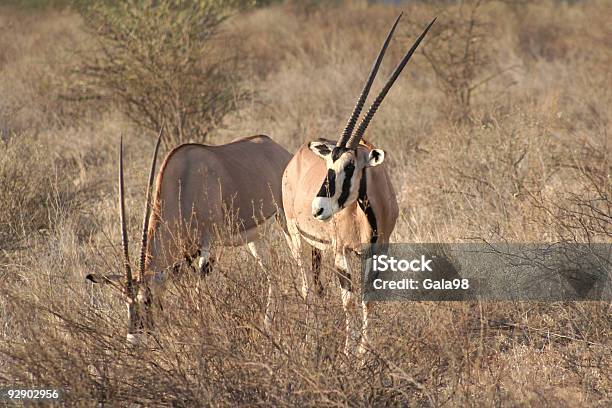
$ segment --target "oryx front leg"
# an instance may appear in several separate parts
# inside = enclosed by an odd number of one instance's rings
[[[268,286],[268,294],[266,308],[264,318],[264,328],[269,331],[271,328],[276,310],[276,305],[274,293],[274,279],[271,274],[271,270],[267,267],[263,257],[267,252],[267,248],[264,248],[264,244],[258,241],[254,241],[247,244],[250,251],[266,275]],[[270,257],[266,256],[266,262]]]
[[[294,224],[288,224],[289,233],[285,235],[289,247],[292,255],[297,264],[300,274],[302,282],[301,289],[301,294],[307,305],[310,303],[311,298],[310,293],[311,289],[310,280],[310,274],[305,269],[303,264],[301,239],[299,232]]]
[[[362,320],[361,341],[358,349],[358,353],[361,357],[370,345],[369,340],[369,317],[371,310],[371,302],[367,301],[362,298],[361,306],[362,306]],[[371,285],[372,280],[376,277],[372,276],[373,272],[373,260],[371,256],[367,256],[367,261],[364,266],[365,268],[363,285]],[[383,254],[387,254],[387,247],[383,248],[379,247]]]
[[[364,355],[369,345],[369,316],[371,305],[370,301],[362,301],[362,316],[363,320],[362,325],[362,334],[360,344],[358,349],[358,353],[360,356]]]
[[[313,281],[317,295],[322,298],[324,290],[321,280],[320,275],[321,270],[322,258],[321,250],[313,247],[311,255],[312,259],[312,267]]]
[[[335,267],[338,274],[341,290],[342,301],[346,322],[346,336],[344,352],[348,357],[351,349],[357,340],[357,334],[353,317],[354,309],[354,297],[352,280],[347,259],[344,251],[335,254]]]

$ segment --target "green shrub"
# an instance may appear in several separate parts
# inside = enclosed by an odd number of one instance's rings
[[[445,97],[441,110],[452,123],[466,123],[472,121],[474,96],[481,86],[505,72],[497,66],[495,56],[491,45],[494,38],[491,34],[494,30],[483,9],[495,0],[469,0],[446,8],[441,11],[431,33],[427,36],[426,46],[422,47],[422,51],[435,75],[437,88],[442,91]],[[421,27],[423,23],[415,25]]]
[[[209,132],[234,108],[243,95],[239,87],[240,77],[239,60],[227,38],[221,35],[220,26],[241,2],[182,0],[162,2],[150,0],[129,0],[124,2],[98,2],[81,8],[88,30],[93,34],[98,47],[85,57],[75,71],[79,79],[74,88],[82,98],[104,98],[109,100],[133,122],[142,128],[157,132],[164,123],[168,132],[165,141],[173,144],[189,140],[204,140]]]

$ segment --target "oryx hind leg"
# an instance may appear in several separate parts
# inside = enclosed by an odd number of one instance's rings
[[[213,267],[214,261],[211,257],[211,246],[210,241],[206,240],[202,240],[200,244],[199,252],[198,265],[198,270],[201,276],[205,276],[211,273]]]
[[[266,330],[270,330],[273,322],[274,316],[276,312],[276,306],[274,289],[274,278],[271,274],[271,269],[267,265],[270,259],[268,251],[268,242],[265,243],[260,240],[248,242],[247,245],[251,253],[257,261],[259,265],[266,274],[268,286],[268,292],[266,308],[264,318],[264,326]]]
[[[353,316],[355,307],[353,284],[348,261],[344,249],[336,253],[334,262],[340,285],[343,307],[345,314],[345,324],[346,336],[344,352],[348,356],[352,348],[356,342],[358,337]]]

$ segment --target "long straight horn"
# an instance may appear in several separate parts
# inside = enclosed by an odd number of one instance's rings
[[[122,243],[124,267],[126,275],[127,287],[128,297],[133,298],[133,284],[132,275],[129,257],[129,245],[125,217],[124,187],[123,164],[123,134],[120,137],[119,162],[119,190],[120,212],[121,238]]]
[[[400,13],[390,30],[377,57],[355,107],[340,138],[337,143],[337,146],[342,147],[350,137],[356,124],[358,118],[364,105],[371,87],[383,58],[394,31],[403,13]]]
[[[141,280],[144,276],[145,262],[146,255],[150,209],[151,207],[151,191],[155,173],[156,160],[158,151],[159,148],[163,130],[163,124],[159,132],[152,159],[149,175],[146,194],[146,198],[144,210],[142,237],[141,241],[140,262],[139,266],[140,278]]]
[[[417,39],[410,49],[399,63],[383,88],[370,107],[367,113],[362,120],[357,130],[348,141],[346,145],[351,148],[356,147],[363,136],[369,124],[381,103],[392,86],[419,45],[422,40],[436,20],[436,17],[432,21]]]

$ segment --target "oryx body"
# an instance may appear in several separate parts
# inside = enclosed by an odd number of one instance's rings
[[[428,26],[401,61],[365,115],[355,133],[352,133],[393,32],[399,21],[401,14],[390,30],[380,51],[354,110],[338,142],[322,139],[315,140],[301,146],[288,165],[283,176],[283,203],[290,237],[288,241],[302,274],[303,282],[303,294],[306,299],[310,298],[310,282],[308,272],[304,269],[301,258],[301,246],[303,240],[315,248],[312,259],[321,259],[318,250],[330,249],[334,255],[334,264],[340,281],[343,305],[346,315],[347,339],[344,352],[349,353],[351,342],[358,336],[352,321],[353,288],[347,255],[351,252],[360,254],[367,244],[387,244],[398,217],[398,204],[384,160],[385,152],[362,140],[365,130],[385,96],[433,23]],[[368,341],[368,322],[369,304],[362,301],[363,322],[361,333],[360,352],[364,351]]]
[[[159,172],[149,231],[149,244],[146,268],[147,273],[161,273],[182,260],[184,256],[199,253],[201,268],[205,269],[212,240],[222,246],[238,246],[257,241],[261,224],[277,215],[282,215],[281,182],[283,171],[291,155],[282,147],[266,136],[252,136],[225,145],[213,146],[198,144],[186,144],[178,146],[167,155]]]
[[[162,292],[170,272],[177,269],[184,260],[200,254],[200,271],[206,274],[210,269],[209,259],[211,243],[223,246],[247,245],[259,264],[265,269],[262,256],[265,251],[260,242],[260,228],[278,216],[284,226],[281,193],[282,174],[291,156],[285,149],[266,136],[251,136],[224,145],[212,146],[197,144],[184,144],[173,149],[166,157],[158,173],[155,196],[151,204],[150,198],[159,139],[153,156],[145,206],[139,272],[133,278],[128,253],[127,235],[124,218],[122,146],[119,160],[120,210],[125,276],[113,276],[101,277],[91,274],[86,277],[95,282],[126,281],[123,290],[127,296],[128,310],[128,341],[137,341],[140,334],[152,328],[151,306],[161,301]],[[265,320],[266,325],[270,324],[274,312],[272,279],[268,274],[269,291]]]

